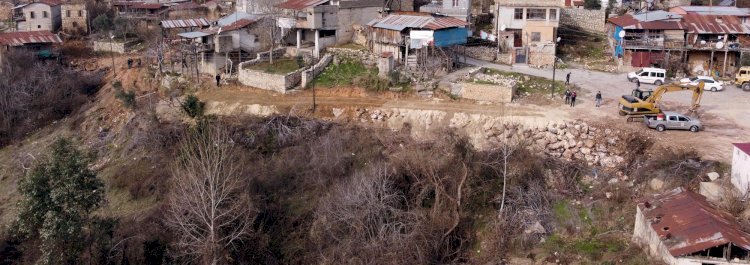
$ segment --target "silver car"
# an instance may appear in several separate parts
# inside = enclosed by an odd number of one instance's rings
[[[650,128],[655,129],[660,132],[664,131],[668,129],[673,130],[689,130],[692,132],[697,132],[703,129],[703,125],[697,118],[691,117],[674,112],[664,112],[663,114],[646,116],[644,119],[644,123]]]

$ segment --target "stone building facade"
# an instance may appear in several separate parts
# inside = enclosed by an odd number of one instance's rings
[[[72,3],[66,3],[61,6],[62,26],[61,30],[67,34],[78,35],[86,34],[88,31],[88,14],[86,9],[85,4],[80,3],[76,4]]]
[[[606,25],[606,17],[605,10],[591,10],[581,9],[567,8],[565,9],[561,9],[560,24],[562,26],[568,26],[594,33],[606,33],[607,30]]]

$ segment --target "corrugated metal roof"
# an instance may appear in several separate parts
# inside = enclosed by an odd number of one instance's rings
[[[235,30],[246,27],[256,22],[257,22],[257,20],[249,19],[240,19],[234,23],[224,26],[219,27],[215,27],[203,30],[201,32],[205,33],[208,35],[212,35],[217,34],[221,32],[226,32]]]
[[[400,31],[409,28],[419,28],[436,30],[440,29],[456,27],[463,27],[469,25],[468,23],[453,17],[435,17],[428,15],[411,15],[391,14],[384,18],[371,21],[367,25],[372,27]]]
[[[743,24],[737,16],[725,16],[703,15],[692,13],[687,13],[683,19],[683,23],[686,27],[688,33],[703,34],[709,33],[718,34],[750,34],[750,29],[747,25]]]
[[[202,5],[192,2],[183,2],[185,3],[180,3],[169,7],[169,9],[174,11],[181,10],[189,10],[193,9],[204,8]]]
[[[702,195],[689,191],[683,188],[677,188],[661,194],[651,196],[637,206],[641,211],[655,233],[662,239],[662,243],[666,246],[671,255],[676,257],[690,255],[717,246],[722,246],[729,243],[746,250],[750,250],[750,234],[743,232],[739,223],[729,214],[719,210],[710,205]]]
[[[164,5],[162,4],[156,3],[152,3],[136,2],[138,3],[134,3],[129,7],[136,9],[159,9],[164,7]]]
[[[636,20],[643,22],[662,21],[669,20],[678,20],[682,18],[682,16],[676,13],[668,12],[660,10],[655,11],[645,12],[633,15],[631,16]]]
[[[290,0],[276,5],[276,7],[284,9],[300,10],[309,7],[311,7],[316,6],[327,2],[330,0]]]
[[[210,23],[207,19],[203,18],[199,18],[197,19],[193,19],[171,20],[165,20],[160,23],[162,27],[167,29],[174,28],[178,28],[201,27],[206,27],[210,25]]]
[[[49,31],[30,31],[26,32],[18,32],[0,33],[0,45],[21,46],[25,44],[50,43],[61,43],[62,41],[58,35],[54,34]]]
[[[671,20],[665,21],[657,21],[643,22],[636,19],[631,15],[624,15],[622,16],[615,17],[607,19],[609,22],[621,27],[624,29],[650,29],[673,30],[684,29],[684,27],[680,21]]]
[[[189,32],[181,33],[177,34],[177,35],[182,37],[192,39],[207,36],[212,35],[212,34],[201,32],[195,31],[197,32]]]
[[[239,20],[244,19],[257,20],[260,16],[239,11],[234,13],[233,13],[223,17],[218,20],[217,23],[220,26],[225,26],[234,23]]]
[[[733,145],[739,149],[740,150],[749,155],[750,155],[750,143],[734,143]]]
[[[677,12],[690,12],[697,13],[705,15],[722,15],[745,16],[750,16],[750,8],[739,8],[732,6],[680,6],[671,9]]]

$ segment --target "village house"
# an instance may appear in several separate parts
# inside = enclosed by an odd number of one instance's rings
[[[19,31],[39,31],[43,30],[55,32],[61,27],[61,0],[40,0],[40,1],[24,4],[14,7],[20,14],[17,13],[16,18],[16,29]]]
[[[294,53],[308,53],[317,58],[321,50],[327,47],[351,42],[355,33],[354,25],[363,25],[379,16],[379,11],[384,7],[384,1],[378,0],[289,0],[275,6],[284,10],[284,17],[279,18],[279,25],[289,34],[284,42],[293,44]]]
[[[419,10],[421,12],[453,17],[466,22],[471,22],[471,0],[442,0],[440,1],[433,1],[427,4],[420,7]]]
[[[732,156],[731,182],[742,194],[746,194],[750,189],[750,143],[735,143],[734,146]]]
[[[499,34],[504,42],[508,43],[511,50],[509,51],[513,56],[513,64],[528,64],[538,66],[551,66],[554,62],[556,48],[557,28],[559,27],[560,9],[561,4],[559,0],[534,0],[530,1],[512,0],[496,0],[498,12],[495,24],[501,31]]]
[[[62,25],[61,30],[67,34],[76,35],[84,34],[88,33],[88,13],[86,9],[85,4],[81,3],[66,3],[61,5]]]
[[[639,245],[652,257],[671,265],[696,265],[711,264],[715,265],[736,264],[750,264],[750,234],[743,231],[740,224],[729,214],[715,208],[701,195],[681,187],[663,193],[646,197],[637,205],[634,229],[632,240]]]
[[[161,21],[160,25],[162,29],[163,36],[167,39],[176,39],[178,33],[198,31],[209,27],[210,23],[207,19],[203,18],[196,18],[194,19],[187,19],[165,20]]]
[[[406,58],[411,57],[413,62],[418,60],[416,50],[432,47],[437,48],[443,48],[466,43],[468,35],[468,23],[453,17],[439,16],[435,16],[425,13],[410,13],[409,15],[401,14],[391,14],[381,19],[375,19],[367,24],[369,29],[366,34],[371,51],[376,54],[382,54],[389,51],[394,57],[394,59],[402,63],[406,63]]]
[[[164,17],[168,10],[168,6],[164,4],[158,3],[152,3],[136,1],[120,1],[118,2],[114,2],[113,4],[118,14],[118,16],[129,19],[148,20],[158,20]]]
[[[0,62],[1,64],[6,53],[12,50],[25,50],[35,52],[52,49],[53,46],[62,42],[59,36],[47,30],[42,30],[42,31],[14,32],[0,33]]]
[[[610,42],[614,49],[614,57],[623,58],[624,63],[634,67],[658,66],[664,68],[670,68],[670,62],[675,62],[685,66],[688,75],[709,75],[729,77],[734,75],[738,67],[737,63],[742,55],[750,46],[750,24],[746,23],[750,13],[748,9],[732,7],[716,7],[717,11],[695,7],[684,6],[671,8],[670,12],[662,11],[647,12],[634,15],[626,15],[610,18],[608,24]],[[620,39],[620,31],[625,31],[625,37]]]
[[[174,20],[181,19],[186,19],[201,18],[205,17],[209,15],[209,8],[203,5],[192,2],[184,2],[169,7],[168,10],[167,18]]]

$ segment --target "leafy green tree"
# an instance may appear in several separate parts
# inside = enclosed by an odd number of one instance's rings
[[[205,103],[200,101],[196,96],[192,95],[188,95],[185,100],[182,104],[182,109],[192,118],[194,118],[199,117],[203,115]]]
[[[86,246],[87,237],[85,228],[92,222],[91,213],[100,207],[104,199],[104,185],[97,177],[96,173],[89,169],[91,158],[80,151],[68,139],[59,139],[52,146],[51,155],[49,159],[34,166],[26,177],[19,184],[19,193],[23,196],[19,204],[20,211],[15,225],[22,238],[39,238],[41,242],[40,246],[42,253],[39,262],[43,264],[77,264],[79,255]]]
[[[585,0],[584,3],[584,8],[586,9],[590,9],[597,10],[601,9],[601,1],[599,0]]]

